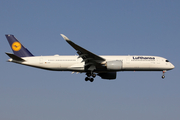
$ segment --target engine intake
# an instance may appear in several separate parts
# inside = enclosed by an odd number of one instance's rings
[[[108,71],[109,70],[113,70],[117,71],[122,69],[123,65],[122,61],[121,60],[117,60],[115,61],[107,61],[106,66]]]

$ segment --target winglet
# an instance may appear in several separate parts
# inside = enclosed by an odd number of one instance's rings
[[[70,41],[70,39],[68,39],[65,35],[61,34],[60,34],[66,41]]]

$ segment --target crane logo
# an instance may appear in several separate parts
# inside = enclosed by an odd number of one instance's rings
[[[15,51],[19,51],[21,48],[21,44],[18,42],[14,42],[12,45],[12,49]]]

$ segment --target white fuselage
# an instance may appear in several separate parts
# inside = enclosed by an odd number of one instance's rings
[[[77,56],[62,56],[57,55],[53,56],[39,56],[25,57],[21,57],[26,61],[22,62],[17,61],[10,59],[8,60],[11,62],[13,62],[25,65],[39,68],[44,69],[58,71],[67,71],[82,72],[86,72],[85,69],[85,63],[81,61],[83,61],[83,59]],[[119,60],[122,61],[122,68],[119,70],[115,70],[118,71],[157,71],[170,70],[174,68],[174,65],[164,58],[156,56],[141,56],[136,55],[132,56],[99,56],[106,59],[106,62],[111,61]],[[103,69],[97,69],[96,72],[100,72],[104,71],[105,72],[111,71],[113,70]],[[102,63],[105,67],[105,62]]]

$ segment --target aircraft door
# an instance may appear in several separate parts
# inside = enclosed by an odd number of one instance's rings
[[[43,64],[43,59],[44,58],[40,57],[39,62],[41,64]]]

